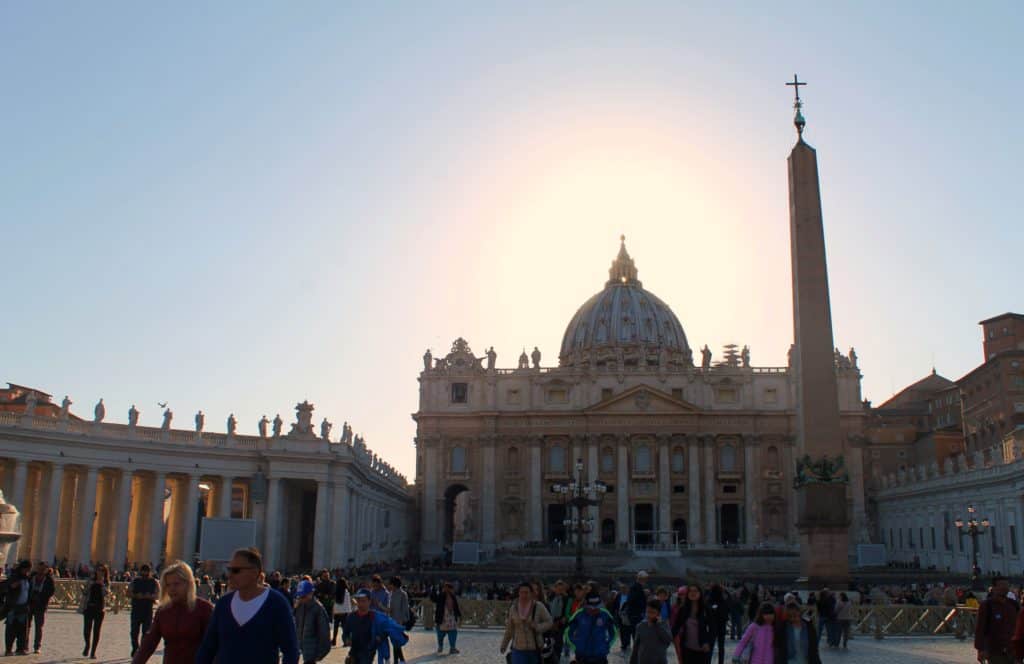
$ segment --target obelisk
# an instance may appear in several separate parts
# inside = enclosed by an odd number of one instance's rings
[[[795,104],[798,139],[788,159],[793,307],[797,381],[797,403],[796,414],[798,470],[794,481],[801,564],[801,583],[807,587],[845,587],[849,577],[847,484],[842,467],[844,444],[840,420],[824,235],[816,153],[803,139],[804,120],[799,92],[800,83],[794,75]]]

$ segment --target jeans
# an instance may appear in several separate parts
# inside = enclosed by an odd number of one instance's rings
[[[27,639],[29,612],[27,606],[16,606],[11,608],[6,618],[5,637],[6,652],[11,653],[16,644],[16,650],[22,652],[27,651]]]
[[[33,649],[38,650],[41,648],[43,629],[45,622],[46,609],[38,609],[32,611],[30,615],[30,622],[33,626],[34,638]]]
[[[827,633],[827,642],[830,647],[838,647],[840,638],[840,626],[838,621],[834,620],[827,620],[825,623],[825,629]]]
[[[140,640],[140,636],[144,636],[149,630],[152,623],[153,615],[151,611],[139,613],[132,612],[130,619],[130,631],[131,653],[133,657],[139,646]]]
[[[622,650],[627,650],[630,646],[635,628],[631,625],[622,625],[620,632],[621,646]]]
[[[442,650],[446,634],[447,635],[450,650],[456,650],[457,630],[451,630],[443,631],[439,629],[436,630],[438,646],[438,650]]]
[[[511,649],[511,664],[540,664],[540,659],[536,650],[521,650]]]
[[[87,609],[83,615],[83,635],[85,643],[85,650],[89,651],[91,642],[91,653],[95,653],[99,640],[102,623],[105,615],[102,610]],[[92,637],[90,642],[90,632]]]
[[[841,636],[841,642],[843,647],[846,647],[849,639],[851,631],[852,621],[848,620],[839,621]]]

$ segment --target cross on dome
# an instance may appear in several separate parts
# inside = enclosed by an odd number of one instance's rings
[[[625,235],[620,235],[620,249],[616,258],[612,263],[609,273],[609,285],[614,284],[630,284],[638,286],[642,285],[638,279],[638,273],[633,260],[629,255],[625,246]]]

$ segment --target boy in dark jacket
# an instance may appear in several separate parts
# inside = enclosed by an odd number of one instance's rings
[[[564,639],[575,652],[575,661],[579,664],[607,664],[607,658],[617,634],[614,617],[603,607],[600,595],[590,594],[585,601],[585,608],[577,611],[569,620]]]
[[[784,611],[785,619],[777,622],[774,641],[774,664],[788,664],[792,662],[806,662],[806,664],[822,664],[819,653],[817,634],[813,622],[804,617],[800,606],[794,602],[786,604]]]
[[[657,599],[652,599],[648,601],[645,620],[636,626],[633,651],[629,664],[667,664],[667,649],[673,640],[667,621],[661,619],[661,602]]]

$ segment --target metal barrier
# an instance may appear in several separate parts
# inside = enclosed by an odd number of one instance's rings
[[[950,635],[962,639],[966,635],[973,635],[978,610],[964,606],[950,607],[906,605],[859,605],[854,607],[851,628],[854,633],[873,635],[877,640],[886,636],[931,636]],[[489,628],[504,626],[510,601],[465,599],[459,598],[463,626]],[[433,630],[435,605],[427,598],[414,603],[413,610],[418,615],[417,626]]]
[[[79,606],[88,581],[83,580],[67,579],[55,579],[55,592],[50,601],[50,608],[76,610]],[[128,594],[128,582],[112,582],[106,601],[106,610],[116,613],[125,610],[130,610],[130,598]]]

